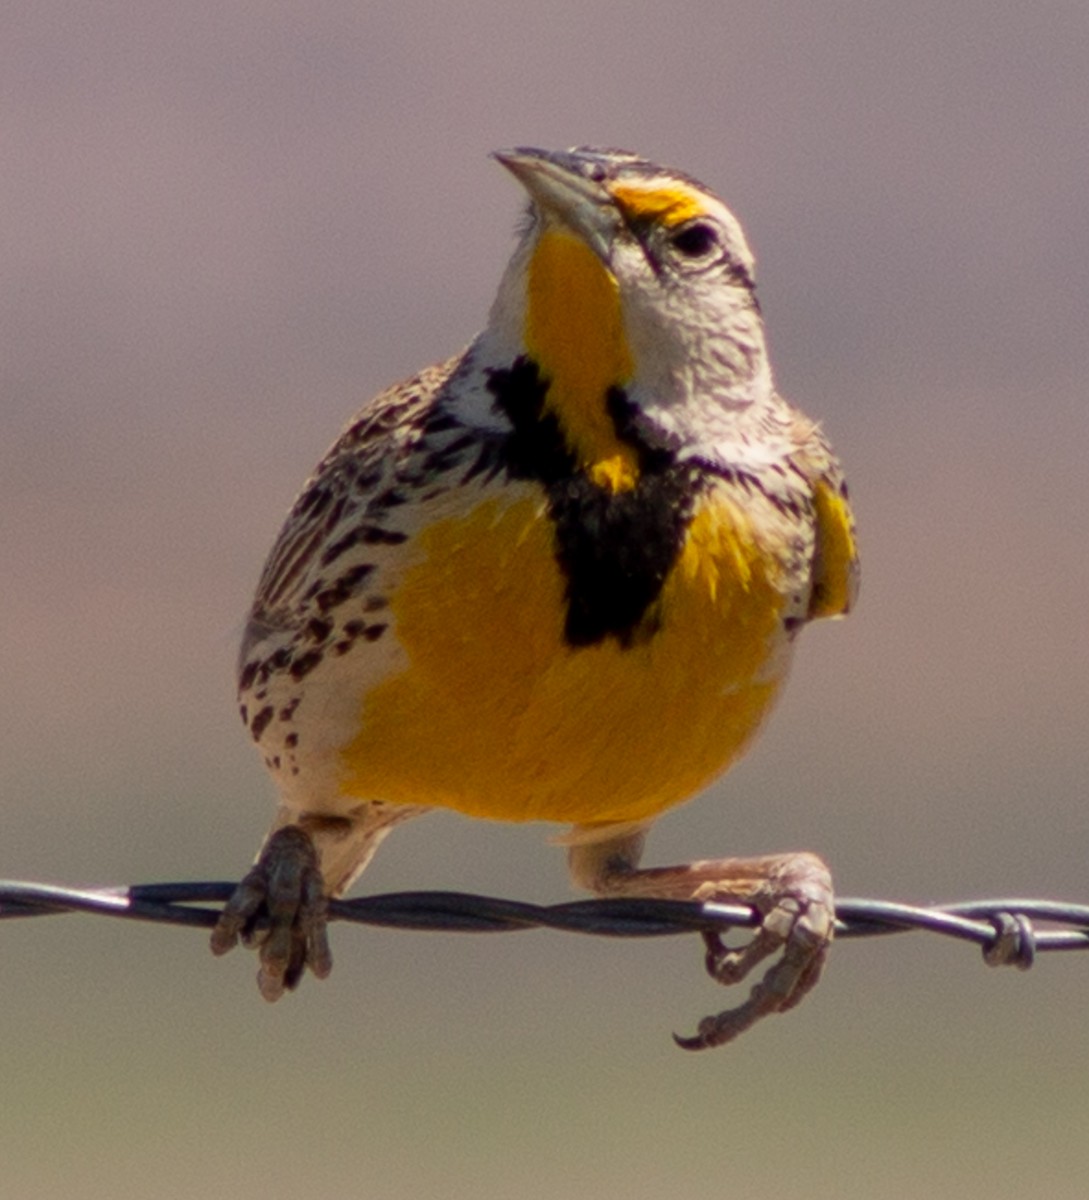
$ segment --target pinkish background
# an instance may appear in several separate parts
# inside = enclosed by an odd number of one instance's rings
[[[846,462],[860,521],[865,580],[856,616],[808,632],[785,703],[757,750],[722,786],[659,826],[651,859],[811,847],[830,859],[842,893],[920,901],[1029,893],[1089,901],[1089,622],[1089,7],[1069,2],[574,3],[100,2],[8,1],[0,18],[0,875],[81,884],[238,876],[271,814],[271,789],[234,713],[234,644],[263,556],[303,478],[354,407],[379,387],[458,348],[483,321],[522,200],[486,152],[508,144],[628,146],[702,176],[735,207],[754,243],[780,388],[822,419]],[[1031,974],[986,971],[974,950],[919,937],[842,945],[814,998],[717,1055],[684,1056],[667,1037],[728,1000],[702,976],[695,942],[608,943],[549,934],[480,938],[334,929],[335,975],[272,1008],[258,1000],[249,960],[212,961],[201,934],[72,917],[2,925],[0,1176],[20,1200],[350,1196],[397,1200],[645,1200],[697,1194],[797,1200],[1083,1199],[1089,1174],[1089,954],[1045,958]],[[560,854],[538,829],[495,828],[438,815],[396,833],[367,878],[368,889],[464,888],[548,902],[569,897]]]

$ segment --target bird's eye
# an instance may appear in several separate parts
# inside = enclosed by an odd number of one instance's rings
[[[713,225],[697,221],[682,228],[671,236],[670,242],[674,249],[686,257],[694,259],[706,256],[718,243],[718,237]]]

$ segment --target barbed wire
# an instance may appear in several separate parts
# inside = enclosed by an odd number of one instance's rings
[[[486,896],[446,891],[416,891],[373,895],[329,902],[329,919],[389,928],[450,932],[497,932],[543,928],[610,937],[651,937],[752,928],[759,924],[759,915],[748,906],[705,902],[623,898],[585,900],[544,906]],[[920,907],[884,900],[846,898],[836,901],[836,938],[851,939],[924,930],[980,945],[986,963],[1030,968],[1038,951],[1089,950],[1089,905],[1030,898],[990,899]],[[229,882],[180,882],[86,889],[0,879],[0,920],[78,912],[149,922],[211,928],[236,885]]]

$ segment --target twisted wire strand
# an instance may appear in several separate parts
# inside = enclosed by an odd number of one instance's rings
[[[493,897],[446,891],[412,891],[330,901],[329,919],[389,928],[451,932],[496,932],[543,928],[610,937],[651,937],[756,927],[760,917],[746,905],[646,899],[593,899],[545,906]],[[1089,905],[1034,898],[987,899],[929,906],[916,906],[882,900],[847,898],[836,901],[836,937],[850,939],[920,930],[976,943],[988,964],[1029,968],[1040,951],[1089,950]],[[167,924],[211,928],[236,884],[229,882],[157,883],[105,888],[72,888],[29,882],[0,880],[0,919],[79,912]]]

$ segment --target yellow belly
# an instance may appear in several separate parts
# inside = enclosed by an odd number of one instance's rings
[[[468,515],[440,520],[415,539],[420,555],[390,600],[396,632],[410,662],[406,669],[371,686],[362,700],[359,733],[343,751],[343,793],[413,805],[445,807],[478,817],[512,821],[543,820],[583,824],[644,820],[690,797],[727,768],[742,752],[772,704],[785,666],[785,638],[782,631],[783,585],[777,560],[753,538],[749,522],[737,507],[723,501],[699,510],[661,596],[658,631],[623,648],[613,637],[590,647],[571,648],[563,641],[564,581],[554,555],[551,528],[540,501],[528,496],[512,505],[489,499]]]

